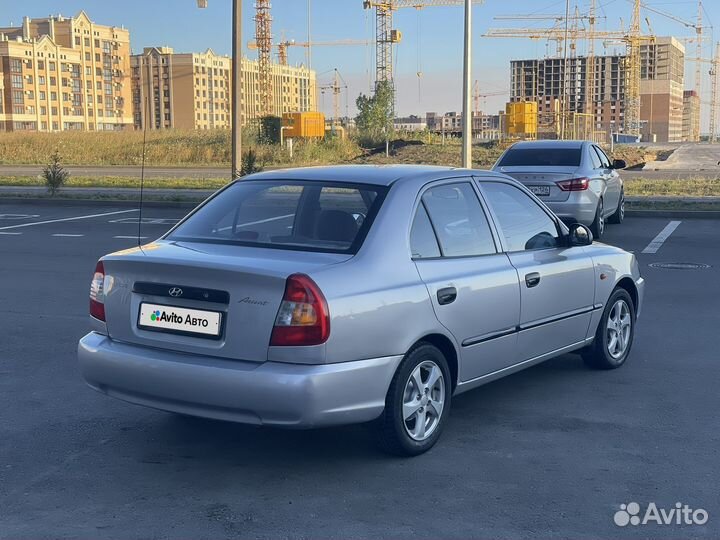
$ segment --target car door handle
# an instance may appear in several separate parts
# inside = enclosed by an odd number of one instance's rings
[[[532,273],[526,274],[525,278],[525,282],[527,287],[530,288],[537,286],[540,282],[541,278],[540,274],[538,272],[534,272]]]
[[[457,291],[455,287],[447,287],[438,290],[437,295],[438,303],[441,305],[445,305],[453,303],[457,297]]]

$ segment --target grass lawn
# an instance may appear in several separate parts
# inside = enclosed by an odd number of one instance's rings
[[[209,178],[205,179],[195,178],[145,178],[144,187],[150,189],[217,189],[229,183],[226,178]],[[139,188],[140,184],[139,178],[133,177],[121,177],[105,176],[103,177],[71,177],[64,187],[124,188]],[[44,180],[38,177],[30,176],[0,176],[0,186],[44,186]]]

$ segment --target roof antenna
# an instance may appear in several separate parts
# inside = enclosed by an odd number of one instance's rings
[[[142,213],[143,207],[144,179],[145,168],[146,148],[147,123],[148,119],[148,107],[149,101],[146,95],[145,104],[145,110],[143,126],[143,140],[142,149],[141,168],[140,189],[139,212],[137,238],[138,247],[142,252],[141,241]]]

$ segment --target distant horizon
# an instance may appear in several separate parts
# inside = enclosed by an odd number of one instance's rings
[[[84,0],[36,0],[30,5],[15,3],[4,7],[0,27],[19,26],[24,16],[43,18],[59,13],[70,18],[83,11],[97,24],[122,27],[130,31],[132,54],[140,54],[145,47],[168,46],[179,52],[202,52],[209,48],[217,54],[230,56],[230,30],[229,3],[225,0],[209,0],[207,9],[197,9],[195,0],[155,0],[151,3],[127,0],[121,5],[113,3],[92,4]],[[394,48],[397,116],[404,118],[412,114],[423,116],[428,112],[443,113],[462,110],[462,9],[458,7],[434,7],[421,10],[401,9],[394,14],[394,26],[403,33],[402,43]],[[557,1],[518,0],[511,5],[497,0],[488,0],[474,9],[473,80],[480,81],[481,93],[508,92],[503,95],[483,98],[481,108],[485,114],[495,114],[503,108],[509,96],[510,60],[526,58],[542,58],[555,49],[544,42],[522,39],[494,39],[480,37],[491,27],[520,27],[522,21],[493,21],[494,16],[513,14],[556,14],[561,10]],[[312,48],[311,68],[316,71],[319,85],[329,81],[336,67],[347,83],[348,90],[342,97],[342,115],[355,115],[355,100],[360,93],[371,93],[374,80],[374,49],[372,44],[361,46],[316,46]],[[352,39],[374,41],[374,12],[363,10],[360,0],[347,0],[342,6],[333,0],[312,0],[311,40],[317,42]],[[307,2],[276,0],[273,4],[273,43],[282,39],[307,40]],[[598,0],[598,30],[618,29],[620,17],[629,22],[631,3],[614,0]],[[651,12],[647,12],[655,34],[680,38],[691,36],[693,29]],[[243,0],[243,55],[253,60],[257,53],[247,48],[247,42],[254,38],[253,1]],[[666,2],[649,2],[651,6],[667,11],[690,22],[695,20],[697,3],[681,3],[668,9]],[[306,49],[299,47],[289,47],[289,60],[292,65],[306,63]],[[321,111],[332,115],[332,96],[319,92],[318,105]],[[693,90],[694,64],[686,61],[684,89]],[[709,21],[720,20],[720,1],[704,7]],[[703,66],[704,80],[700,95],[704,102],[710,99],[710,82],[707,67]],[[623,46],[603,47],[597,43],[596,54],[613,54],[624,50]],[[526,28],[548,27],[548,21],[527,20]],[[686,43],[687,56],[694,56],[694,44]],[[706,132],[709,119],[704,106],[703,128]],[[578,57],[584,54],[585,42],[579,42]],[[586,9],[590,0],[579,0],[580,9]],[[157,23],[166,20],[171,16],[175,25]],[[704,58],[712,48],[705,42]]]

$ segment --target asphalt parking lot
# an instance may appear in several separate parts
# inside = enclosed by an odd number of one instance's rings
[[[0,538],[306,538],[717,538],[720,534],[720,512],[718,452],[720,445],[720,359],[716,338],[720,324],[720,220],[628,218],[623,226],[611,226],[603,240],[635,252],[648,287],[630,361],[622,369],[610,372],[589,371],[577,355],[567,355],[459,396],[453,403],[451,420],[439,444],[429,453],[414,459],[390,458],[376,451],[365,425],[297,432],[188,419],[119,402],[93,392],[79,379],[75,355],[77,341],[87,330],[88,287],[96,259],[105,253],[136,245],[138,213],[133,208],[100,205],[64,206],[0,203],[0,520]],[[708,511],[706,525],[614,525],[613,514],[630,501],[672,509],[677,502]],[[153,208],[145,210],[142,234],[149,241],[168,229],[185,211]],[[648,266],[658,262],[707,264],[705,269],[665,269]],[[673,230],[661,244],[654,239],[669,226]]]

